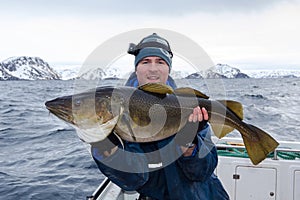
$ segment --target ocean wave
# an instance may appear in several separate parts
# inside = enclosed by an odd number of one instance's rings
[[[262,99],[267,100],[267,98],[260,94],[244,94],[243,97],[254,99]]]
[[[10,132],[14,129],[10,127],[5,127],[7,128],[0,128],[0,132],[3,134],[7,132]],[[4,122],[0,123],[1,127],[3,125],[10,125],[10,123],[2,123]]]
[[[3,172],[0,171],[0,177],[4,178],[1,180],[4,180],[9,177],[11,176],[7,173]]]
[[[52,136],[58,134],[62,134],[70,132],[75,132],[75,129],[70,127],[71,128],[65,127],[61,127],[63,128],[58,128],[50,129],[47,134],[47,136]]]
[[[73,128],[52,115],[50,116],[44,105],[44,101],[72,92],[73,82],[51,81],[44,81],[39,83],[27,81],[29,82],[9,82],[10,90],[5,90],[1,97],[0,112],[0,146],[1,150],[0,183],[0,196],[5,200],[24,199],[85,199],[86,195],[91,195],[104,177],[97,168],[90,154],[88,146],[81,142]],[[251,82],[252,80],[235,79],[231,80],[223,80],[226,88],[222,88],[212,80],[206,80],[208,85],[204,85],[198,80],[191,80],[191,87],[201,90],[209,89],[210,95],[212,99],[228,99],[236,100],[242,103],[244,107],[245,122],[252,124],[266,131],[279,140],[299,141],[300,105],[299,99],[300,87],[287,83],[283,80],[266,80]],[[241,137],[236,131],[229,134],[229,136]],[[223,92],[227,94],[225,98]]]
[[[14,108],[16,107],[8,107],[10,108],[5,108],[1,109],[0,113],[3,115],[15,112],[19,111],[18,110]]]

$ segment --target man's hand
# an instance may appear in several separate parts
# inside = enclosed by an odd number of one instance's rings
[[[206,120],[206,122],[209,118],[207,110],[203,107],[201,108],[198,106],[193,109],[193,113],[189,116],[188,121],[191,122],[198,122],[196,121],[200,122],[204,120]]]
[[[191,122],[200,122],[204,120],[207,121],[209,118],[207,110],[203,107],[201,108],[198,106],[193,109],[193,113],[189,116],[188,121]],[[183,156],[191,156],[196,146],[195,143],[193,146],[188,148],[189,147],[181,146],[180,147],[183,153]]]

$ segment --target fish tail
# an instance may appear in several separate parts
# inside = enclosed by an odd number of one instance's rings
[[[250,124],[245,124],[248,133],[242,134],[241,134],[248,154],[250,159],[254,165],[257,165],[267,157],[269,153],[273,152],[279,144],[276,140],[267,133],[257,127]]]

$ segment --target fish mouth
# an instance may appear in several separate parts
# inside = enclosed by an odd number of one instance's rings
[[[70,116],[70,112],[72,112],[64,107],[59,106],[53,101],[47,101],[45,104],[46,108],[48,109],[50,113],[65,121],[69,123],[74,124],[74,119],[72,113]]]
[[[65,111],[59,110],[61,111],[59,111],[55,109],[47,108],[51,114],[52,114],[65,121],[69,123],[74,124],[74,120],[73,122],[74,119],[72,115],[69,115],[69,113]]]

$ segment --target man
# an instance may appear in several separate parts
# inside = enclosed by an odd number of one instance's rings
[[[139,199],[202,199],[200,200],[211,199],[224,200],[229,198],[220,181],[213,173],[217,165],[217,152],[215,147],[210,138],[212,132],[208,123],[208,114],[205,108],[200,108],[198,105],[189,116],[187,125],[178,133],[178,137],[172,136],[160,141],[145,143],[136,143],[123,141],[123,148],[114,134],[110,134],[106,140],[92,144],[92,154],[94,159],[102,173],[124,190],[137,190],[140,194]],[[131,44],[128,53],[135,55],[135,71],[125,85],[136,87],[148,83],[164,83],[176,89],[174,81],[169,75],[172,65],[172,53],[168,41],[154,33],[146,37],[137,45]],[[111,167],[114,163],[119,163],[137,171],[132,173],[118,170]],[[140,153],[129,156],[122,153],[122,147],[126,152]],[[192,135],[193,139],[187,139]],[[171,160],[171,163],[164,164]]]

